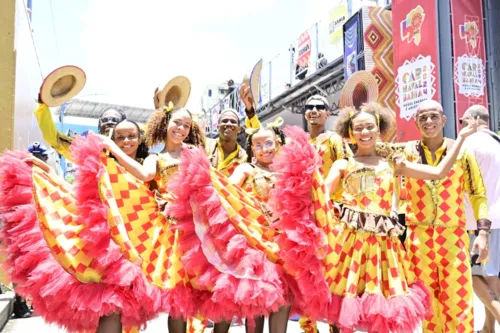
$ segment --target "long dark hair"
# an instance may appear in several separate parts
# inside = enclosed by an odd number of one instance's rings
[[[150,147],[166,142],[167,138],[167,129],[171,118],[174,113],[182,111],[186,111],[192,119],[192,114],[187,108],[179,107],[167,112],[162,108],[158,109],[151,114],[147,122],[145,140],[146,144]],[[204,141],[199,126],[195,125],[193,120],[188,136],[183,142],[204,148]]]
[[[138,160],[142,160],[149,156],[149,151],[148,147],[145,142],[145,136],[143,131],[141,130],[139,125],[135,122],[131,120],[123,119],[115,125],[115,127],[122,123],[128,122],[129,123],[133,124],[137,129],[139,137],[140,142],[136,153],[136,159]],[[114,142],[115,138],[115,132],[113,128],[113,132],[111,138]]]
[[[277,138],[281,145],[285,144],[286,137],[284,133],[281,129],[277,127],[273,127],[267,128],[259,127],[256,131],[252,133],[247,136],[246,144],[247,160],[248,163],[251,163],[253,158],[252,143],[253,137],[255,134],[260,132],[266,130],[272,131],[275,135],[275,138]]]

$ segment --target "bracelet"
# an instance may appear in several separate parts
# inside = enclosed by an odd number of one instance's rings
[[[491,227],[492,223],[490,220],[486,219],[480,219],[478,220],[477,221],[477,229],[480,230],[489,231]]]

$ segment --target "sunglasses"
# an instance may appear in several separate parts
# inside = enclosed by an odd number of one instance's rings
[[[322,111],[326,110],[326,105],[322,104],[318,105],[305,105],[305,109],[308,111],[312,111],[315,107],[317,109],[315,110]]]
[[[105,117],[100,119],[101,121],[101,123],[118,123],[121,119],[117,117]]]

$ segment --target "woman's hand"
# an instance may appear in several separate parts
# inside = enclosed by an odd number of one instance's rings
[[[106,149],[112,153],[117,151],[118,150],[116,149],[121,150],[111,138],[107,136],[103,135],[97,135],[99,138],[101,142],[104,149]]]
[[[32,164],[37,166],[43,170],[48,173],[50,173],[53,171],[50,166],[41,160],[32,155],[23,160],[23,162],[27,163],[28,164]]]

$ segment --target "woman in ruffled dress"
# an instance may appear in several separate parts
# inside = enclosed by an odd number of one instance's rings
[[[139,264],[150,283],[165,291],[163,302],[169,314],[169,332],[180,333],[186,331],[186,318],[200,315],[216,322],[214,332],[223,332],[227,330],[227,323],[234,317],[244,318],[248,314],[251,318],[263,315],[286,304],[282,283],[277,275],[267,268],[273,263],[268,262],[262,252],[252,248],[241,234],[223,214],[208,215],[217,211],[213,206],[221,206],[209,198],[215,194],[199,183],[207,180],[198,168],[196,157],[190,156],[190,151],[198,150],[207,159],[202,150],[195,148],[203,146],[203,140],[188,110],[184,108],[174,108],[170,106],[156,110],[150,117],[146,127],[146,141],[149,146],[163,144],[164,148],[161,153],[151,155],[141,164],[127,156],[113,141],[101,136],[103,147],[111,152],[121,166],[105,156],[100,157],[104,172],[99,175],[103,202],[110,208],[110,219],[111,235],[128,259]],[[186,168],[179,168],[183,154]]]
[[[398,236],[403,230],[393,209],[397,206],[396,197],[397,175],[425,179],[439,179],[445,176],[451,167],[465,138],[477,129],[477,124],[473,122],[460,133],[454,147],[438,167],[425,166],[408,162],[399,155],[389,154],[390,150],[377,148],[377,139],[391,127],[390,113],[375,103],[364,104],[359,110],[348,108],[342,110],[336,123],[336,131],[345,138],[350,138],[356,147],[354,156],[334,163],[326,180],[326,186],[330,194],[342,188],[342,197],[340,218],[329,214],[316,214],[316,223],[323,228],[327,235],[329,248],[323,262],[324,268],[322,274],[330,292],[326,311],[320,315],[345,332],[352,332],[358,328],[366,329],[370,332],[412,332],[421,325],[421,321],[431,308],[428,290],[422,282],[417,280]],[[303,163],[314,165],[317,158],[306,144],[307,136],[304,132],[286,133],[293,140],[274,163]],[[277,192],[286,194],[291,188],[285,181],[278,183]],[[313,203],[316,211],[324,209],[325,203],[318,203],[318,198],[313,189]],[[319,181],[316,176],[310,186]]]
[[[75,184],[72,188],[56,175],[46,163],[20,152],[6,152],[0,159],[0,207],[4,224],[2,232],[2,239],[7,250],[9,271],[18,291],[32,300],[35,312],[40,314],[45,321],[61,326],[72,332],[95,332],[118,333],[134,331],[161,312],[161,293],[147,282],[140,269],[131,263],[122,256],[118,247],[111,239],[107,219],[107,209],[100,200],[96,175],[98,171],[98,160],[88,160],[87,156],[100,155],[99,138],[91,135],[87,138],[78,137],[71,144],[72,161],[79,166]],[[123,120],[114,127],[113,139],[118,147],[132,158],[141,161],[148,155],[139,127],[135,122]]]

